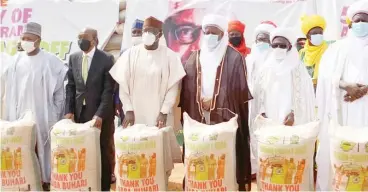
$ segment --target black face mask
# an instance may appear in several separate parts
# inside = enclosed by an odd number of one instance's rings
[[[91,45],[91,41],[84,39],[80,39],[79,41],[78,39],[78,44],[81,50],[83,51],[87,51],[89,50]]]
[[[242,41],[242,37],[231,37],[230,39],[229,37],[229,41],[234,47],[238,47],[241,43]]]

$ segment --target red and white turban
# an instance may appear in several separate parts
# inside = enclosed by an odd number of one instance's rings
[[[255,40],[257,36],[261,33],[265,33],[270,34],[273,30],[277,28],[277,27],[273,22],[269,21],[262,21],[264,22],[260,22],[262,23],[256,27],[254,31],[254,40]]]

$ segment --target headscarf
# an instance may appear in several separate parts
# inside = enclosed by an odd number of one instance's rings
[[[246,45],[245,39],[243,33],[244,35],[245,27],[246,27],[242,22],[238,21],[230,21],[228,25],[228,32],[233,31],[237,31],[241,33],[242,35],[242,39],[241,44],[237,47],[235,47],[229,43],[229,44],[242,54],[243,56],[247,56],[250,52],[250,50]]]

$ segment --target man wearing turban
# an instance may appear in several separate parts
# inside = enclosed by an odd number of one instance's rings
[[[323,33],[326,27],[326,23],[325,19],[321,16],[317,15],[313,15],[309,16],[303,16],[301,19],[301,28],[303,33],[307,38],[307,39],[304,45],[304,48],[300,50],[301,59],[307,68],[309,73],[313,79],[314,85],[316,85],[318,76],[320,61],[324,53],[328,46],[327,42],[323,39]]]
[[[220,109],[227,109],[238,115],[238,123],[239,127],[236,136],[236,176],[240,191],[246,190],[246,185],[250,186],[251,178],[250,152],[249,143],[248,114],[248,106],[247,102],[253,98],[249,91],[246,78],[245,62],[242,54],[229,45],[227,32],[228,25],[228,21],[224,16],[210,14],[205,16],[202,22],[202,29],[204,33],[200,50],[192,53],[185,66],[185,70],[187,74],[183,79],[180,100],[180,105],[182,112],[186,112],[194,120],[208,124],[216,124],[230,119],[234,116],[226,110]],[[238,189],[228,189],[230,192]]]
[[[348,9],[347,13],[349,28],[347,37],[332,44],[326,51],[321,61],[317,90],[317,97],[318,115],[321,122],[321,129],[319,137],[319,151],[317,152],[316,161],[318,166],[317,189],[323,191],[331,191],[336,189],[332,187],[332,181],[330,165],[330,143],[328,131],[328,127],[329,119],[336,121],[341,125],[359,129],[360,128],[368,127],[368,64],[367,66],[368,56],[368,0],[361,0],[352,4]]]
[[[260,73],[254,85],[254,89],[253,94],[255,98],[255,109],[251,112],[255,111],[257,114],[261,114],[273,120],[285,125],[290,126],[302,124],[310,122],[315,118],[315,99],[312,81],[306,69],[299,60],[297,49],[294,48],[296,40],[296,36],[290,28],[276,28],[270,35],[272,51],[269,57],[266,61],[263,69]],[[255,115],[251,115],[253,118]]]
[[[41,25],[34,22],[30,22],[25,25],[24,31],[21,37],[21,47],[24,51],[19,52],[15,58],[2,75],[5,85],[6,92],[5,95],[6,106],[4,119],[10,121],[15,121],[22,117],[27,110],[31,110],[35,118],[37,134],[37,144],[36,149],[39,162],[41,166],[41,172],[44,190],[49,190],[51,177],[51,149],[49,137],[50,128],[58,121],[62,118],[65,93],[64,86],[64,81],[67,71],[67,69],[62,61],[54,55],[40,49],[41,37]],[[42,189],[32,188],[31,191],[38,191]]]
[[[230,22],[229,22],[228,26],[229,42],[231,46],[232,46],[238,51],[245,57],[250,53],[250,49],[246,46],[245,38],[244,37],[245,27],[246,27],[242,22],[238,21],[232,21]]]
[[[272,31],[276,29],[276,25],[270,21],[264,21],[255,28],[253,38],[254,36],[254,42],[252,46],[252,52],[247,56],[246,61],[248,75],[247,78],[251,93],[253,93],[253,84],[258,76],[259,72],[266,60],[269,56],[272,50],[270,46],[270,35]],[[254,178],[257,171],[257,159],[254,155],[257,149],[257,142],[255,139],[254,134],[252,129],[250,129],[250,134],[252,151],[251,151],[253,155],[251,160],[252,166],[252,173]],[[258,114],[254,111],[255,107],[255,99],[249,102],[250,119],[249,123],[252,127],[252,123]]]

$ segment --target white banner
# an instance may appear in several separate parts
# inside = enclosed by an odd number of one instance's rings
[[[130,32],[132,23],[135,19],[139,19],[143,20],[149,16],[154,16],[164,21],[164,34],[168,47],[181,55],[183,63],[187,59],[192,51],[199,49],[200,38],[202,34],[201,31],[201,24],[203,16],[209,13],[218,13],[227,17],[232,20],[239,20],[246,24],[245,37],[249,48],[254,40],[253,34],[255,27],[263,21],[268,20],[273,22],[278,26],[295,28],[295,32],[298,37],[305,37],[302,33],[300,28],[300,17],[303,15],[319,14],[325,17],[327,24],[327,28],[325,32],[325,40],[334,40],[339,39],[345,35],[348,29],[345,23],[345,17],[348,6],[357,0],[127,0],[127,13],[126,26],[124,30],[123,47],[128,47],[131,45],[130,38]]]
[[[42,24],[42,38],[41,47],[45,50],[55,54],[61,59],[66,61],[71,53],[80,50],[77,44],[77,40],[78,33],[86,27],[97,28],[100,43],[99,46],[100,48],[108,39],[114,31],[115,26],[118,21],[119,8],[119,4],[118,0],[1,0],[1,10],[0,14],[1,18],[0,36],[1,38],[0,51],[13,55],[16,53],[16,44],[22,34],[25,24],[29,22],[36,22]]]

